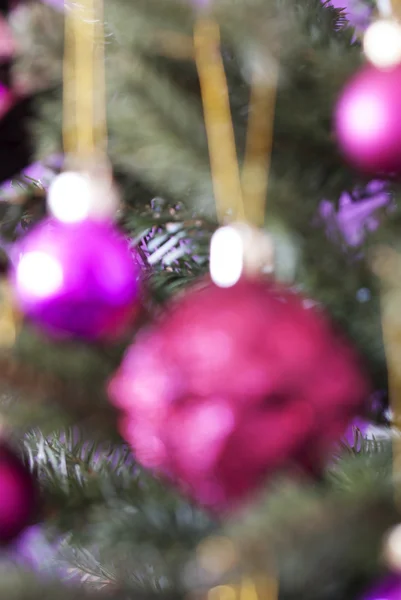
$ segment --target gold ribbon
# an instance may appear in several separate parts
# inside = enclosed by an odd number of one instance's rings
[[[246,220],[253,225],[262,227],[265,220],[266,199],[272,147],[277,80],[277,70],[272,70],[270,83],[262,81],[255,75],[251,90],[251,97],[248,123],[247,140],[244,165],[242,175],[242,185],[245,205],[244,209]]]
[[[401,18],[401,1],[399,0],[392,0],[391,3],[391,8],[395,19],[400,20]]]
[[[208,140],[210,160],[216,205],[218,217],[221,223],[229,217],[232,218],[234,212],[238,220],[244,220],[244,210],[240,176],[237,157],[234,133],[231,118],[229,95],[222,58],[219,51],[220,43],[220,33],[218,24],[206,18],[199,18],[195,25],[194,36],[194,42],[195,58],[200,82],[205,122]]]
[[[195,23],[194,34],[195,58],[200,82],[205,122],[207,133],[213,184],[218,218],[221,223],[226,220],[237,221],[245,221],[256,226],[262,226],[264,222],[265,205],[272,144],[277,77],[276,71],[272,75],[272,81],[268,83],[255,77],[251,90],[247,142],[243,171],[241,180],[237,157],[235,139],[231,116],[228,87],[220,50],[220,32],[218,24],[213,20],[201,17]]]
[[[11,348],[14,344],[22,322],[22,316],[16,308],[15,303],[9,282],[5,279],[0,279],[0,348],[2,349]]]
[[[103,155],[106,151],[107,137],[105,98],[104,53],[103,11],[102,0],[79,0],[65,6],[65,42],[63,73],[63,94],[64,98],[63,123],[63,138],[65,154],[84,160],[91,159],[97,154]]]
[[[256,578],[244,577],[241,581],[239,585],[221,585],[210,589],[207,595],[207,600],[267,600],[278,597],[277,579],[265,576]]]
[[[214,577],[227,579],[229,572],[235,570],[239,560],[238,552],[232,540],[227,537],[222,536],[208,537],[200,543],[197,549],[197,561],[200,568],[210,576]],[[207,593],[207,600],[268,600],[277,598],[278,594],[277,579],[266,574],[253,576],[243,576],[238,583],[230,585],[226,584],[213,587]]]
[[[390,403],[393,415],[392,420],[396,428],[401,432],[401,315],[399,309],[401,301],[401,255],[395,250],[389,247],[383,246],[376,249],[372,262],[372,271],[379,277],[381,286],[381,314],[382,332],[387,365]],[[401,512],[401,433],[392,437],[393,458],[394,499],[397,507]]]

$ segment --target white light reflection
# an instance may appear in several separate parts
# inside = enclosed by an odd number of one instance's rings
[[[401,62],[401,26],[394,20],[380,20],[371,24],[366,31],[364,36],[363,43],[364,52],[368,60],[377,67],[383,69],[393,67]]]
[[[348,130],[354,136],[361,141],[365,140],[369,142],[382,132],[386,124],[387,115],[380,99],[371,94],[366,93],[353,100],[353,101],[346,109],[346,117]]]
[[[43,252],[30,252],[23,255],[16,269],[17,284],[23,295],[28,294],[38,298],[45,298],[59,290],[63,283],[63,273],[60,263],[54,258]]]
[[[230,287],[236,284],[240,278],[244,267],[244,244],[240,233],[230,226],[225,226],[217,230],[212,237],[210,249],[210,274],[213,282],[220,287]]]
[[[96,220],[107,220],[113,217],[118,207],[118,199],[111,186],[100,186],[85,173],[71,172],[64,172],[57,176],[52,182],[49,188],[47,200],[48,209],[55,218],[64,223],[78,223],[88,218],[92,218]]]

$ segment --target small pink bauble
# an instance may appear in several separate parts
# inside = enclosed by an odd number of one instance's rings
[[[26,528],[30,525],[38,509],[38,491],[35,480],[28,468],[11,448],[3,442],[0,442],[0,544],[4,544],[9,542],[16,538]]]
[[[354,352],[334,330],[322,313],[300,296],[273,282],[243,279],[231,288],[221,288],[209,282],[202,287],[195,287],[171,304],[159,321],[141,335],[128,352],[109,386],[110,397],[115,405],[122,410],[121,433],[132,446],[136,457],[144,466],[168,477],[200,504],[216,511],[230,510],[256,490],[265,479],[283,469],[295,466],[306,472],[320,472],[330,451],[343,434],[350,420],[357,414],[369,392],[369,387]]]
[[[68,225],[55,220],[46,219],[27,234],[14,248],[13,265],[11,276],[17,303],[23,314],[47,333],[56,337],[74,337],[92,341],[118,337],[130,323],[139,307],[139,271],[126,240],[112,224],[88,221]]]
[[[347,83],[338,101],[335,112],[335,126],[339,147],[351,164],[361,171],[369,174],[398,175],[401,171],[401,65],[385,70],[380,70],[368,64]]]

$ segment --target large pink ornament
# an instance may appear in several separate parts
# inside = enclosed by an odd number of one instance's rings
[[[125,239],[111,224],[88,221],[75,224],[67,224],[47,219],[27,234],[15,248],[12,280],[18,305],[24,314],[47,333],[57,337],[74,337],[92,341],[117,337],[122,333],[138,310],[139,272]]]
[[[394,68],[385,70],[380,70],[372,66],[366,66],[349,81],[341,95],[335,111],[335,127],[339,145],[346,158],[358,169],[369,174],[398,175],[401,171],[401,64]]]
[[[256,490],[266,477],[286,468],[300,468],[305,471],[320,471],[330,451],[346,429],[348,423],[360,410],[369,388],[354,352],[333,330],[322,314],[303,298],[276,284],[268,281],[242,280],[230,288],[220,288],[208,282],[190,291],[170,305],[162,318],[143,334],[128,351],[120,368],[110,383],[109,394],[114,404],[122,410],[121,433],[133,448],[137,459],[145,466],[171,479],[200,504],[218,511],[230,510]]]
[[[35,516],[38,510],[38,490],[35,479],[28,469],[14,451],[4,442],[0,442],[0,544],[4,544],[9,542],[16,538],[25,528],[32,524],[32,520]]]

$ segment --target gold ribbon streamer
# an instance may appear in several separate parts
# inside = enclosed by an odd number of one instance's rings
[[[243,578],[241,582],[238,586],[224,585],[214,587],[210,589],[207,595],[207,600],[267,600],[278,597],[277,579],[265,576],[255,579],[249,578]]]
[[[194,35],[194,43],[195,57],[200,83],[208,141],[213,184],[218,217],[220,222],[224,222],[228,217],[243,220],[245,215],[242,195],[240,175],[237,158],[234,133],[232,125],[228,90],[223,63],[220,53],[220,33],[218,24],[206,18],[199,18],[195,24]]]
[[[8,281],[2,278],[0,282],[0,349],[11,348],[14,344],[22,321],[22,317],[15,305],[15,301]]]
[[[194,34],[195,59],[199,76],[208,141],[213,184],[218,218],[223,223],[229,216],[231,220],[246,221],[257,226],[262,226],[264,222],[266,197],[272,144],[277,78],[277,73],[273,72],[270,83],[255,79],[251,89],[251,94],[247,141],[242,180],[240,175],[230,108],[228,88],[222,58],[220,52],[220,33],[218,24],[211,19],[199,18],[195,25]]]
[[[266,200],[273,138],[274,119],[278,70],[274,69],[271,74],[271,81],[268,83],[255,76],[251,89],[251,95],[248,125],[246,150],[242,178],[242,185],[245,209],[245,215],[248,222],[259,227],[263,226],[265,219]]]
[[[399,0],[392,0],[391,3],[391,7],[394,17],[399,20],[401,19],[401,1]]]
[[[381,245],[374,253],[372,261],[372,270],[380,280],[381,288],[381,318],[383,339],[387,364],[390,404],[393,415],[392,420],[395,427],[401,432],[401,314],[399,308],[401,301],[401,286],[400,282],[401,272],[401,255],[393,248]],[[394,500],[397,508],[401,511],[401,433],[398,433],[392,437],[393,461]]]
[[[105,154],[107,138],[105,99],[103,13],[101,0],[81,0],[66,6],[65,15],[65,44],[63,74],[63,92],[64,98],[63,131],[64,152],[80,159],[92,158],[96,153]]]

